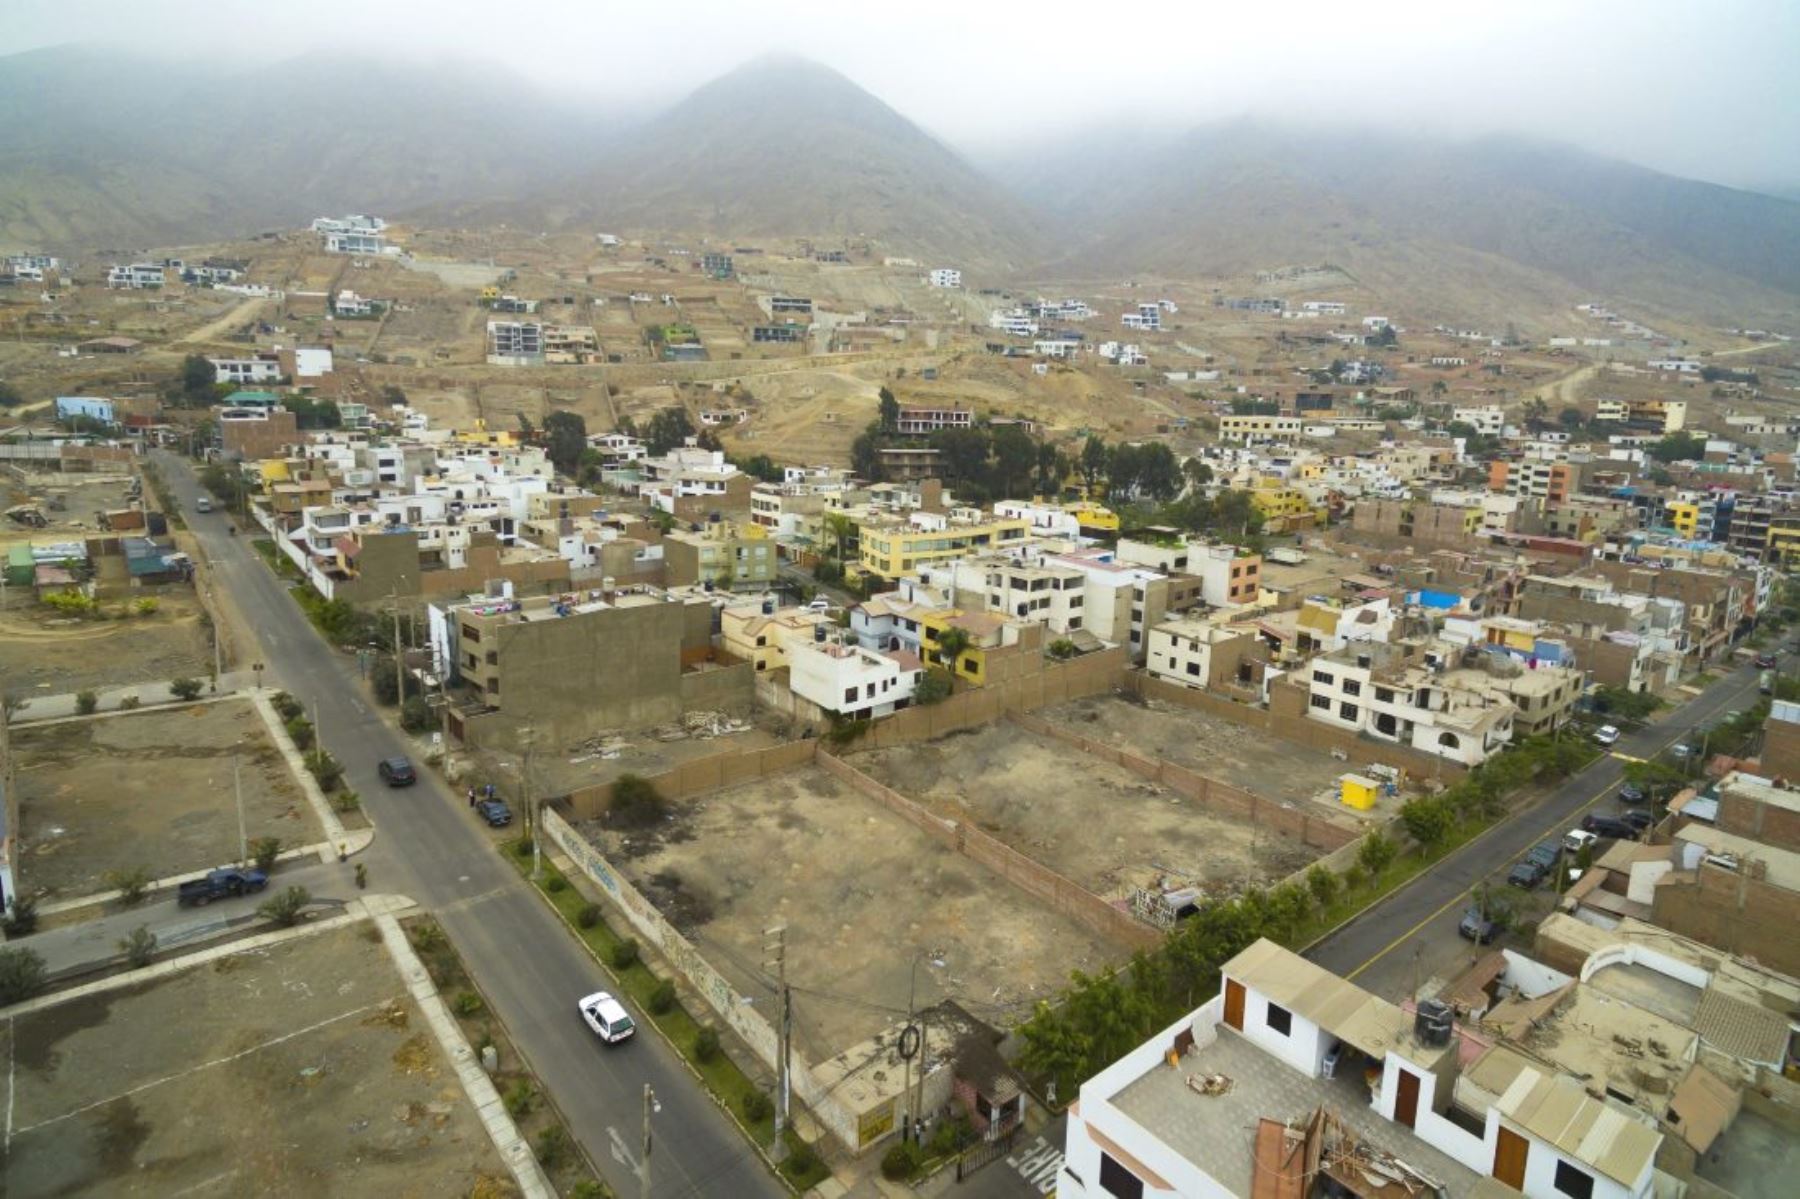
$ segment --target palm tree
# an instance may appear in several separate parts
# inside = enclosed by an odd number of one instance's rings
[[[937,640],[937,661],[949,670],[954,681],[957,661],[973,642],[968,631],[955,627],[950,627],[939,633]]]

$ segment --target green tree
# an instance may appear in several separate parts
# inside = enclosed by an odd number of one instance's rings
[[[290,886],[260,905],[257,910],[258,915],[281,927],[291,927],[297,923],[302,912],[311,901],[310,892],[303,886]]]
[[[685,409],[680,407],[670,407],[658,410],[652,418],[644,434],[644,440],[648,451],[651,455],[660,456],[684,445],[688,437],[695,436],[694,427]]]
[[[1438,797],[1419,797],[1408,801],[1401,809],[1401,819],[1409,834],[1422,845],[1428,848],[1434,848],[1442,843],[1448,836],[1454,823],[1454,817],[1447,803]]]
[[[549,414],[544,421],[547,455],[558,472],[572,478],[576,475],[582,455],[587,448],[587,431],[584,418],[576,412],[557,411]]]
[[[1036,446],[1036,464],[1035,487],[1038,494],[1053,499],[1061,493],[1063,481],[1069,470],[1069,461],[1059,448],[1046,441],[1039,441]]]
[[[1090,435],[1084,444],[1080,457],[1078,468],[1086,488],[1091,497],[1100,480],[1106,476],[1110,457],[1107,446],[1103,439],[1095,435]]]
[[[109,887],[119,892],[120,903],[133,908],[143,901],[153,880],[153,875],[147,867],[137,866],[108,871],[102,879]]]
[[[852,471],[857,477],[870,482],[879,482],[884,480],[884,471],[881,456],[882,442],[877,425],[872,423],[855,437],[852,443],[850,453]]]
[[[896,396],[884,385],[879,391],[878,412],[878,424],[881,432],[891,434],[897,432],[901,408]]]
[[[936,660],[953,674],[958,661],[972,643],[972,638],[966,630],[951,626],[939,634],[937,640]]]
[[[1668,434],[1646,448],[1646,454],[1663,464],[1685,461],[1696,461],[1704,458],[1705,440],[1684,430]]]
[[[1371,876],[1379,876],[1393,860],[1397,853],[1397,846],[1381,832],[1371,832],[1366,834],[1364,840],[1357,853],[1358,864]]]
[[[913,698],[914,702],[924,707],[940,702],[951,694],[952,688],[952,677],[949,672],[940,667],[933,666],[926,670],[915,687]]]
[[[0,381],[0,407],[9,409],[20,406],[24,401],[24,397],[12,383],[5,381]]]
[[[996,430],[991,439],[993,456],[992,483],[990,490],[1006,498],[1028,495],[1037,461],[1037,446],[1023,429],[1015,425],[1008,425]]]
[[[628,772],[620,775],[613,783],[608,811],[617,823],[629,827],[643,827],[659,823],[668,813],[668,803],[652,782],[640,775]]]
[[[34,949],[8,946],[0,949],[0,1007],[20,1002],[38,993],[46,982],[47,972],[44,960]]]
[[[156,950],[158,942],[156,935],[145,926],[138,926],[126,937],[117,942],[117,949],[126,957],[128,965],[134,969],[140,969],[150,964]]]
[[[215,397],[216,370],[210,361],[202,355],[190,354],[183,359],[178,380],[180,394],[190,407],[209,406]]]
[[[204,687],[204,683],[198,679],[188,678],[181,678],[173,681],[168,685],[172,694],[182,701],[191,701],[197,698]]]
[[[1196,457],[1190,457],[1182,463],[1183,476],[1190,491],[1198,491],[1210,485],[1215,477],[1213,468],[1207,463]]]
[[[282,842],[278,837],[268,836],[255,839],[248,846],[251,862],[257,870],[267,874],[273,870],[282,848]]]

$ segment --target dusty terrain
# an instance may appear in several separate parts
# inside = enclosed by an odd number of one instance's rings
[[[820,1061],[886,1028],[893,1010],[907,1007],[913,957],[923,954],[917,974],[920,1004],[952,996],[983,1017],[1004,1023],[1027,1015],[1034,1001],[1055,992],[1071,969],[1093,970],[1126,956],[1123,951],[1051,912],[981,866],[950,851],[812,766],[676,804],[674,820],[651,834],[622,835],[593,822],[582,829],[745,995],[765,1004],[772,993],[760,969],[765,929],[781,923],[788,927],[788,964],[802,1046],[810,1060]]]
[[[483,1178],[499,1186],[488,1194],[512,1194],[511,1179],[385,950],[369,925],[294,939],[272,949],[231,956],[158,981],[69,1001],[7,1022],[9,1151],[4,1157],[4,1190],[13,1196],[200,1195],[437,1197],[470,1194]]]
[[[38,507],[50,523],[43,527],[28,526],[0,516],[0,548],[20,542],[43,543],[78,541],[101,532],[98,513],[132,506],[125,497],[132,480],[126,475],[69,475],[26,472],[23,477],[9,469],[0,468],[0,512],[20,504]]]
[[[145,592],[156,600],[156,611],[148,615],[133,613],[120,619],[65,618],[35,603],[24,589],[11,590],[0,612],[0,676],[8,693],[28,701],[35,695],[51,695],[187,677],[207,678],[213,663],[211,636],[200,606],[190,589],[174,586]],[[102,602],[106,610],[130,609],[131,600]]]
[[[1269,833],[1248,822],[1215,815],[1123,769],[1004,721],[926,743],[855,754],[852,761],[861,769],[905,795],[947,814],[970,820],[1018,850],[1102,897],[1119,897],[1158,874],[1171,874],[1221,890],[1276,881],[1307,865],[1318,853],[1295,840]]]
[[[23,890],[59,899],[104,891],[107,871],[143,866],[161,878],[235,861],[240,854],[233,762],[237,758],[247,839],[274,836],[290,847],[316,843],[322,835],[316,818],[249,701],[228,699],[217,702],[14,729],[12,738],[20,797],[22,850],[19,863]]]

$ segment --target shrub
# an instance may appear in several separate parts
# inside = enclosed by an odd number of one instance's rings
[[[121,710],[134,710],[141,706],[141,697],[135,694],[131,694],[121,698],[119,704]]]
[[[272,696],[270,702],[279,714],[286,720],[292,720],[303,715],[304,707],[292,694],[285,691],[279,691]]]
[[[626,970],[640,961],[640,948],[636,939],[626,938],[616,943],[611,950],[610,959],[612,966],[619,970]]]
[[[87,615],[93,613],[97,605],[93,598],[77,590],[48,592],[42,596],[40,602],[59,614],[68,615]]]
[[[192,678],[179,678],[172,681],[169,685],[171,693],[184,702],[191,702],[200,695],[205,685],[201,680]]]
[[[147,617],[155,614],[159,608],[159,601],[153,597],[144,597],[139,599],[133,604],[132,609],[137,615]]]
[[[916,685],[913,698],[919,705],[929,705],[937,703],[948,697],[952,689],[952,678],[948,671],[935,666],[928,669]]]
[[[119,892],[121,902],[127,906],[135,906],[142,902],[153,880],[153,875],[147,867],[139,865],[133,867],[106,872],[102,880],[111,888]]]
[[[1433,848],[1443,843],[1450,834],[1454,821],[1454,814],[1449,804],[1441,797],[1420,797],[1407,801],[1401,808],[1401,819],[1409,834],[1422,846]]]
[[[1379,876],[1393,860],[1397,853],[1397,848],[1391,840],[1379,832],[1371,832],[1365,836],[1364,842],[1358,850],[1357,861],[1370,876]]]
[[[7,907],[3,924],[4,930],[8,937],[19,937],[28,935],[36,930],[37,922],[36,901],[29,896],[19,896]]]
[[[773,1104],[769,1096],[759,1090],[753,1090],[744,1094],[741,1101],[741,1109],[746,1120],[753,1124],[769,1118],[773,1110]]]
[[[311,901],[310,893],[305,887],[291,886],[258,906],[257,914],[282,927],[291,927],[296,924],[303,910]]]
[[[577,912],[577,924],[584,929],[593,929],[599,922],[601,913],[597,904],[587,903]]]
[[[98,695],[94,690],[88,689],[76,692],[76,707],[78,714],[85,715],[93,714],[97,710],[98,702]]]
[[[592,1179],[583,1178],[576,1183],[568,1193],[568,1199],[606,1199],[608,1193],[600,1183]]]
[[[360,796],[356,791],[346,789],[332,796],[331,801],[333,808],[340,813],[351,813],[359,810],[361,806]]]
[[[116,943],[118,950],[125,955],[129,966],[134,969],[140,969],[150,964],[157,946],[157,937],[145,926],[138,926],[125,938]]]
[[[697,1033],[694,1042],[694,1056],[700,1063],[710,1063],[720,1054],[720,1040],[717,1030],[710,1026],[702,1026]]]
[[[535,1143],[535,1150],[539,1163],[547,1169],[554,1169],[567,1155],[569,1144],[568,1134],[561,1124],[551,1124],[540,1131]]]
[[[446,938],[440,926],[433,922],[426,922],[416,926],[412,934],[412,942],[416,949],[428,952],[441,948],[446,944]]]
[[[278,837],[260,837],[249,843],[248,850],[254,866],[265,873],[272,871],[282,848],[282,842]]]
[[[315,730],[312,724],[302,716],[295,716],[285,721],[284,726],[286,732],[298,750],[304,752],[313,748],[316,740]]]
[[[649,994],[646,1005],[653,1014],[660,1015],[666,1014],[674,1008],[677,997],[676,989],[672,981],[662,978]]]
[[[911,1141],[894,1144],[884,1154],[881,1160],[881,1171],[884,1177],[890,1180],[897,1181],[910,1178],[916,1171],[919,1165],[919,1151]]]
[[[404,730],[413,733],[428,731],[433,725],[433,716],[430,706],[423,697],[414,695],[407,698],[401,709],[401,723]]]
[[[1315,865],[1306,872],[1305,881],[1320,909],[1327,907],[1334,901],[1339,889],[1339,879],[1330,869],[1321,865]]]
[[[803,1141],[792,1146],[790,1153],[781,1165],[781,1170],[791,1178],[803,1177],[810,1174],[817,1169],[818,1163],[816,1151]]]
[[[516,1119],[528,1114],[536,1104],[537,1095],[535,1090],[528,1079],[521,1078],[514,1081],[503,1094],[503,1102],[508,1112]]]
[[[322,749],[316,749],[306,756],[306,764],[309,772],[313,774],[321,789],[328,792],[334,790],[342,780],[343,769],[340,763],[327,752]]]
[[[1048,648],[1049,656],[1059,661],[1068,659],[1074,656],[1076,649],[1075,642],[1066,638],[1060,638],[1051,642]]]
[[[635,773],[624,773],[613,782],[609,813],[618,823],[630,827],[642,827],[660,821],[667,813],[667,801],[650,781]]]
[[[8,1005],[19,1002],[36,994],[44,985],[47,971],[42,957],[34,951],[26,948],[6,947],[0,949],[0,1005]]]
[[[485,1005],[480,995],[472,991],[465,990],[458,993],[452,1003],[453,1010],[458,1016],[467,1017],[473,1016],[479,1013],[484,1009]]]
[[[524,836],[514,843],[514,851],[518,857],[523,859],[532,857],[533,851],[533,842],[529,836]]]

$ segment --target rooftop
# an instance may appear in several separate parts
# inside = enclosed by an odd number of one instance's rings
[[[1661,1134],[1616,1106],[1594,1099],[1574,1079],[1545,1073],[1524,1056],[1501,1046],[1484,1053],[1464,1075],[1470,1084],[1497,1097],[1494,1107],[1509,1121],[1571,1157],[1590,1166],[1624,1186],[1631,1187],[1654,1158]]]

